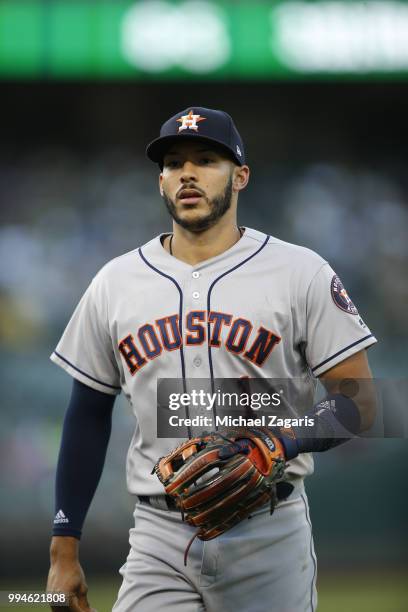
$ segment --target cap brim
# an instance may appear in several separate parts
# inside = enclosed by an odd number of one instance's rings
[[[180,140],[198,140],[212,143],[223,149],[231,157],[235,160],[238,165],[242,165],[243,162],[235,155],[233,151],[222,142],[214,138],[201,135],[195,135],[186,133],[188,134],[172,135],[160,137],[152,141],[146,148],[146,156],[152,161],[162,165],[164,156],[173,144],[174,143],[180,142]]]

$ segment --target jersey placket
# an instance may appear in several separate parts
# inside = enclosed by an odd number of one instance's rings
[[[206,280],[203,276],[203,272],[196,269],[189,272],[184,285],[184,334],[184,350],[185,356],[186,378],[208,378],[210,375],[208,363],[207,332],[207,291]]]
[[[203,379],[194,384],[187,380],[186,391],[190,392],[194,389],[199,392],[203,390],[207,393],[211,392],[210,373],[208,358],[207,315],[207,291],[208,280],[201,269],[192,269],[185,280],[184,287],[184,334],[184,347],[185,369],[187,379]],[[213,415],[200,400],[199,405],[192,405],[189,411],[189,416],[208,420]],[[207,426],[203,426],[203,421],[191,426],[191,436],[200,435],[205,428],[214,429],[208,421]]]

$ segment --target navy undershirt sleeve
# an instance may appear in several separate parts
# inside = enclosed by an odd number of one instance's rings
[[[301,453],[310,452],[322,452],[343,444],[360,433],[361,423],[359,409],[352,399],[341,394],[328,395],[325,399],[314,406],[305,416],[311,418],[314,423],[314,427],[300,426],[292,428],[293,437],[282,436],[281,440],[285,450],[286,459],[292,459]]]
[[[97,391],[74,379],[69,405],[65,416],[57,468],[55,492],[55,515],[52,535],[72,536],[80,539],[84,521],[101,476],[111,431],[112,412],[115,396]]]

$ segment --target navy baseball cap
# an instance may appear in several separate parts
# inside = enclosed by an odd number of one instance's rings
[[[213,143],[227,150],[238,165],[245,165],[245,157],[242,139],[230,115],[223,111],[193,106],[178,113],[165,122],[161,127],[160,136],[149,144],[146,149],[146,154],[149,159],[159,164],[162,169],[164,156],[171,146],[182,139],[198,139]]]

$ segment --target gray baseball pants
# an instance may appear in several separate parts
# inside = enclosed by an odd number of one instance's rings
[[[186,546],[195,529],[182,522],[178,512],[154,508],[146,504],[137,503],[134,515],[135,527],[130,530],[130,551],[125,564],[120,570],[123,580],[113,612],[314,612],[317,606],[316,581],[316,563],[308,504],[302,480],[298,481],[290,498],[279,503],[271,517],[267,506],[255,511],[251,518],[245,520],[218,538],[205,542],[196,539],[190,550],[186,568],[183,559]]]

